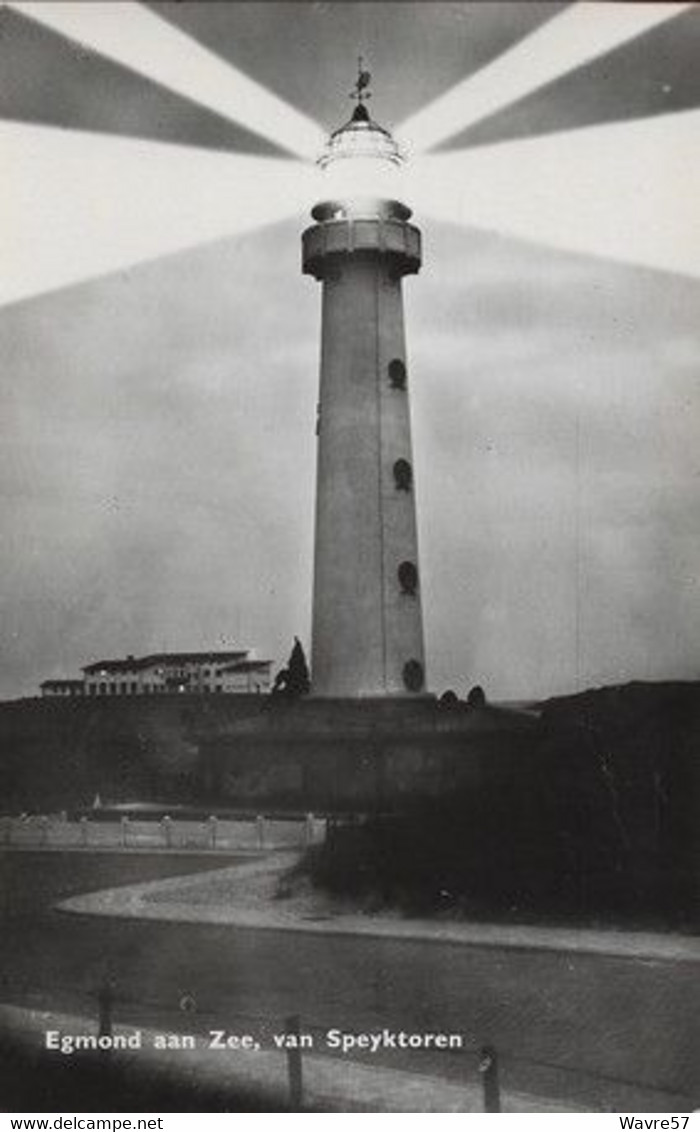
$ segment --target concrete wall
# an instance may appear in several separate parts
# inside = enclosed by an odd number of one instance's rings
[[[384,806],[391,797],[440,791],[443,783],[477,773],[472,767],[495,750],[516,753],[531,741],[531,721],[499,711],[469,712],[462,706],[448,711],[429,699],[345,702],[326,699],[293,702],[261,696],[209,697],[183,695],[175,697],[133,697],[25,700],[0,706],[0,789],[9,811],[61,809],[90,804],[98,792],[103,801],[220,799],[233,806],[285,805],[292,808]]]

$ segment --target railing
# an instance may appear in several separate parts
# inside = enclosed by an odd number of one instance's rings
[[[120,1045],[131,1031],[145,1033],[134,1017],[145,1009],[153,1022],[167,1023],[170,1042],[179,1033],[183,1042],[193,1042],[196,1034],[201,1047],[220,1050],[231,1034],[257,1035],[256,1045],[274,1049],[279,1056],[279,1077],[276,1082],[264,1081],[268,1091],[271,1084],[289,1111],[317,1111],[318,1097],[314,1096],[313,1080],[306,1082],[306,1043],[311,1039],[318,1043],[327,1029],[294,1014],[279,1019],[239,1013],[225,1021],[205,1010],[201,1014],[194,992],[183,992],[177,1005],[132,998],[111,980],[106,980],[93,991],[81,995],[88,1016],[81,1024],[81,1033],[92,1033],[107,1087],[114,1062],[118,1062]],[[481,1100],[484,1112],[501,1112],[501,1102],[496,1051],[490,1047],[465,1049],[461,1061],[463,1077],[461,1083],[418,1072],[419,1089],[424,1089],[429,1077],[434,1089],[442,1087],[450,1093],[453,1106],[455,1090],[462,1091],[470,1110]],[[326,1075],[323,1082],[327,1101],[334,1106],[346,1101],[345,1074],[339,1072],[330,1086]],[[220,1066],[228,1091],[234,1097],[238,1084],[234,1060],[228,1064],[215,1053],[212,1060]],[[404,1089],[406,1074],[381,1064],[372,1068],[386,1074],[388,1084],[394,1077]],[[41,1031],[45,1046],[47,1033],[56,1035],[56,1044],[45,1048],[60,1050],[60,1032],[49,1023],[48,1031]],[[347,1062],[329,1054],[322,1058],[328,1066],[339,1066]],[[370,1069],[366,1061],[352,1059],[360,1072]],[[212,1044],[211,1034],[216,1034],[219,1044]],[[94,1066],[94,1057],[88,1052],[87,1058]],[[47,1015],[42,1014],[44,1027]],[[76,989],[70,988],[72,998]]]
[[[90,992],[77,992],[85,1015],[79,1033],[95,1033],[105,1073],[118,1072],[120,1050],[110,1042],[116,1034],[127,1036],[129,1032],[162,1033],[197,1042],[196,1049],[215,1050],[210,1057],[217,1074],[206,1078],[233,1098],[244,1081],[248,1090],[258,1088],[268,1096],[271,1089],[289,1111],[352,1111],[363,1102],[364,1072],[371,1087],[377,1088],[376,1072],[381,1073],[382,1105],[389,1106],[397,1098],[402,1105],[414,1097],[431,1095],[432,1104],[427,1111],[558,1112],[689,1111],[697,1106],[697,1099],[638,1082],[625,1080],[565,1064],[554,1065],[524,1057],[490,1041],[465,1040],[461,1049],[444,1053],[444,1071],[436,1070],[434,1060],[421,1066],[421,1053],[411,1052],[397,1065],[396,1058],[362,1054],[319,1053],[329,1028],[296,1012],[279,1017],[208,1009],[199,1004],[195,989],[181,993],[177,1002],[134,995],[114,981],[107,980]],[[238,1051],[228,1059],[220,1054],[221,1045],[211,1045],[210,1035],[253,1035],[262,1050],[273,1051],[277,1056],[265,1059],[264,1071],[256,1078],[255,1070],[239,1073],[241,1063]],[[540,1069],[557,1070],[561,1078],[556,1089],[523,1088],[523,1078],[534,1082]],[[197,1087],[197,1070],[191,1065],[183,1074],[182,1087]],[[45,1032],[48,1015],[26,1012]],[[170,1082],[174,1054],[163,1059]],[[401,1107],[384,1107],[376,1111],[422,1111]],[[61,988],[54,985],[45,993],[53,1000]],[[352,1026],[343,1033],[358,1036],[363,1032]],[[318,1065],[326,1066],[321,1076],[322,1088],[318,1089]],[[66,993],[74,1002],[77,988],[66,988]],[[37,1006],[37,987],[32,987],[32,1005]],[[663,1108],[642,1108],[644,1104],[663,1103]],[[342,1069],[350,1062],[355,1068],[351,1075]],[[40,994],[43,1009],[47,1005],[45,996]],[[158,1067],[149,1062],[148,1074]],[[136,1072],[133,1057],[128,1064]],[[58,1063],[68,1064],[57,1054]]]
[[[85,816],[72,821],[62,816],[38,815],[0,818],[0,844],[10,848],[69,849],[165,850],[226,852],[239,850],[254,851],[289,848],[301,848],[322,842],[325,836],[326,821],[309,813],[303,818],[282,818],[260,814],[247,819],[229,819],[212,816],[205,820],[188,820],[166,815],[157,822],[124,816],[117,820],[92,820]]]

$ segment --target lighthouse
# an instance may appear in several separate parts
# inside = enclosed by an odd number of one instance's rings
[[[369,76],[361,67],[355,90],[356,105],[350,119],[331,135],[318,162],[323,172],[324,199],[311,210],[315,224],[303,233],[303,271],[322,283],[322,317],[320,383],[317,423],[317,484],[312,629],[312,694],[321,697],[413,697],[425,694],[425,666],[409,399],[411,377],[406,353],[402,289],[403,276],[418,273],[421,263],[421,232],[410,222],[411,210],[395,198],[404,157],[390,133],[371,118],[366,105]]]

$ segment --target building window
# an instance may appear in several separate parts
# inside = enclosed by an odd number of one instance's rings
[[[402,458],[394,462],[393,471],[395,486],[398,491],[410,492],[412,487],[412,478],[413,476],[411,464],[406,460]]]
[[[389,364],[388,369],[388,373],[390,384],[393,389],[404,390],[406,387],[407,376],[405,364],[401,359],[393,359]]]
[[[418,585],[418,574],[416,566],[411,561],[403,561],[398,568],[397,574],[402,593],[409,595],[415,595]]]
[[[406,689],[411,692],[418,692],[422,689],[424,681],[424,672],[422,664],[417,659],[411,659],[403,666],[403,678]]]
[[[99,690],[100,694],[105,694],[107,689],[107,687],[106,683],[102,682],[99,685]]]

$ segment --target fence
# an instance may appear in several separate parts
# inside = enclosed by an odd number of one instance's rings
[[[223,1049],[235,1052],[274,1048],[274,1060],[266,1059],[264,1070],[257,1078],[261,1092],[275,1091],[287,1111],[317,1111],[320,1099],[331,1107],[320,1111],[350,1111],[370,1100],[365,1091],[369,1083],[376,1090],[378,1077],[387,1088],[382,1101],[406,1103],[412,1095],[432,1093],[433,1100],[443,1094],[450,1107],[445,1111],[460,1111],[460,1097],[469,1111],[501,1112],[501,1096],[498,1073],[498,1055],[492,1046],[468,1048],[461,1059],[462,1081],[441,1080],[429,1074],[399,1072],[385,1065],[369,1067],[367,1058],[310,1055],[311,1044],[321,1045],[322,1034],[331,1032],[295,1013],[279,1019],[238,1013],[224,1021],[199,1007],[195,993],[184,991],[177,1006],[141,1000],[137,1005],[114,981],[107,979],[83,999],[90,1016],[81,1023],[81,1034],[92,1034],[90,1049],[98,1050],[108,1089],[111,1069],[117,1067],[120,1049],[142,1048],[143,1032],[154,1034],[160,1031],[136,1028],[134,1015],[147,1011],[151,1023],[167,1024],[168,1049],[175,1049],[179,1034],[182,1049],[211,1049],[220,1089],[223,1084],[233,1098],[242,1081],[250,1091],[256,1076],[245,1071],[236,1055],[227,1060],[218,1054]],[[62,1029],[52,1029],[56,1022],[49,1023],[50,1049],[61,1051]],[[318,1097],[318,1065],[323,1061],[322,1096]],[[139,1046],[129,1046],[129,1035],[139,1034]],[[350,1075],[344,1069],[350,1059],[355,1067]],[[364,1036],[345,1034],[346,1038]]]
[[[107,980],[90,992],[82,992],[85,1016],[76,1032],[95,1035],[108,1091],[113,1071],[121,1089],[127,1084],[122,1070],[156,1076],[163,1071],[167,1080],[185,1090],[213,1087],[217,1104],[228,1104],[243,1092],[278,1102],[286,1111],[551,1112],[688,1111],[696,1106],[693,1098],[582,1069],[563,1064],[547,1065],[473,1036],[459,1050],[445,1052],[439,1069],[434,1057],[421,1066],[420,1051],[409,1051],[399,1060],[396,1054],[356,1052],[346,1056],[324,1048],[323,1036],[335,1032],[299,1013],[275,1017],[210,1009],[198,1001],[196,990],[183,991],[177,1001],[149,1000],[149,996],[135,998],[117,981]],[[184,1061],[180,1072],[172,1051],[155,1061],[146,1054],[153,1034],[167,1034],[169,1049],[196,1050],[196,1062]],[[53,1022],[32,1010],[32,1024],[62,1035],[69,1016],[53,1015]],[[542,1089],[535,1085],[538,1068],[558,1069],[561,1078],[555,1087]],[[123,1063],[121,1052],[132,1034],[137,1033],[145,1065],[131,1055]],[[67,1061],[57,1051],[54,1061],[80,1069],[81,1050]],[[362,1037],[364,1032],[354,1027],[342,1032],[347,1036]],[[0,1006],[0,1030],[7,1009]],[[67,988],[74,1003],[76,988]],[[58,988],[52,986],[50,994],[54,1000]],[[173,1045],[178,1035],[183,1045]],[[523,1089],[523,1077],[531,1083]]]
[[[249,851],[307,847],[322,842],[325,836],[326,821],[308,813],[303,819],[272,817],[261,814],[247,819],[234,820],[212,816],[205,820],[188,820],[165,816],[159,820],[146,820],[124,816],[117,820],[92,820],[85,816],[76,821],[60,815],[37,815],[18,817],[4,817],[0,819],[0,844],[13,848],[178,850],[223,852],[242,850]]]

